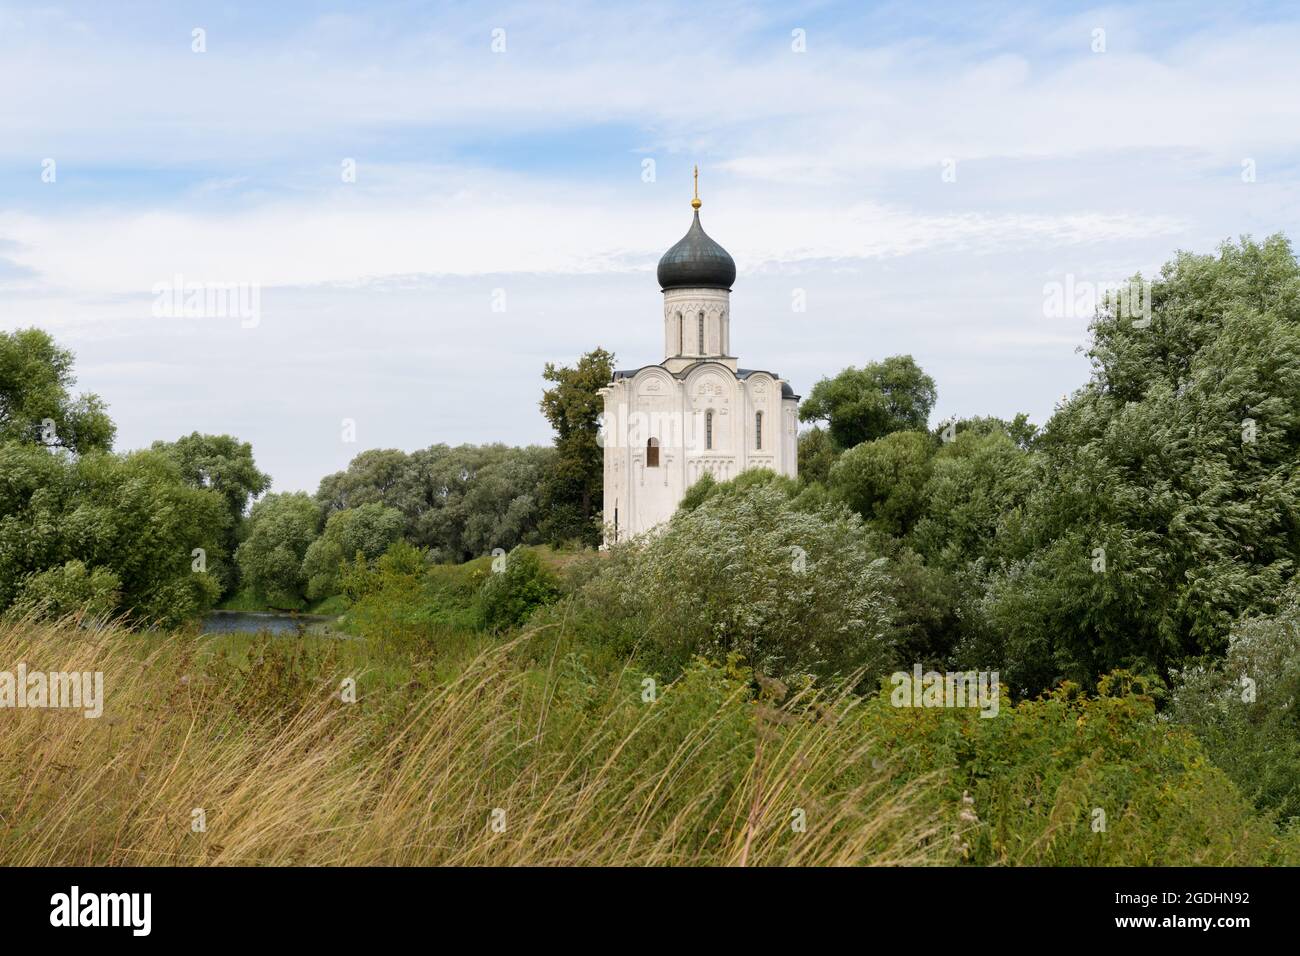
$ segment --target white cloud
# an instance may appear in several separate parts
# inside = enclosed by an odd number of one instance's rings
[[[585,4],[538,13],[523,6],[413,18],[404,8],[248,29],[213,14],[207,55],[190,54],[185,14],[161,14],[137,25],[9,7],[0,11],[0,88],[22,92],[0,100],[0,326],[41,323],[80,353],[82,384],[108,398],[126,446],[199,428],[251,438],[281,487],[308,487],[358,449],[338,445],[336,417],[350,412],[366,422],[360,443],[417,447],[438,440],[545,440],[545,425],[535,413],[541,363],[605,344],[631,365],[660,358],[655,261],[689,224],[687,169],[701,161],[704,225],[739,261],[734,338],[744,363],[780,370],[804,393],[820,375],[897,352],[912,352],[940,383],[940,414],[1031,412],[1038,420],[1086,375],[1083,323],[1053,325],[1042,317],[1042,283],[1065,272],[1106,281],[1240,232],[1269,233],[1300,216],[1298,24],[1203,18],[1189,24],[1156,8],[1103,8],[1067,17],[1024,11],[931,36],[892,27],[900,12],[840,29],[810,25],[808,54],[789,52],[790,21],[821,10],[641,9]],[[260,328],[162,322],[149,316],[150,288],[180,272],[189,281],[261,283],[267,315]],[[59,158],[59,182],[33,192],[19,187],[47,155]],[[492,287],[507,288],[511,311],[495,319],[487,308]],[[489,30],[506,25],[510,52],[491,55]],[[1259,183],[1240,182],[1241,158],[1258,159]],[[790,314],[791,288],[807,291],[809,313]],[[640,182],[643,155],[659,161],[658,182]],[[1093,26],[1107,29],[1107,53],[1089,52]],[[343,158],[358,160],[358,183],[340,182]],[[957,182],[941,182],[940,162],[957,160]]]

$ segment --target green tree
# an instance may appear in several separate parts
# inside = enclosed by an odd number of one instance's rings
[[[378,503],[398,508],[413,522],[419,512],[432,505],[421,486],[419,468],[413,457],[398,449],[370,449],[362,452],[353,458],[346,470],[321,478],[316,497],[326,515],[367,504]]]
[[[463,561],[486,554],[499,547],[507,550],[537,540],[543,516],[539,506],[541,487],[556,454],[554,449],[535,446],[516,448],[498,444],[483,446],[436,447],[416,455],[433,506],[423,512],[416,526],[414,542],[431,550],[435,559],[445,561]]]
[[[819,483],[826,484],[829,478],[830,471],[836,459],[836,449],[827,430],[815,426],[800,433],[798,437],[798,477],[805,484]]]
[[[540,485],[555,454],[554,449],[535,446],[516,448],[501,444],[449,446],[440,444],[409,454],[393,449],[370,450],[355,457],[347,469],[322,479],[316,498],[326,515],[367,504],[380,504],[400,510],[405,520],[404,537],[439,561],[464,561],[499,547],[509,550],[519,544],[532,542],[538,535]]]
[[[910,355],[902,355],[871,363],[863,368],[848,367],[834,377],[820,380],[800,407],[800,421],[826,421],[831,439],[837,449],[847,450],[863,442],[879,439],[892,432],[925,429],[937,395],[934,380],[925,374]]]
[[[830,491],[883,532],[897,536],[905,535],[920,516],[924,503],[924,489],[930,474],[930,459],[936,447],[929,433],[917,431],[897,431],[875,440],[862,443],[842,454],[831,469],[828,484]]]
[[[119,592],[118,611],[141,623],[174,624],[191,618],[210,607],[220,592],[219,583],[206,570],[206,562],[223,559],[222,538],[226,518],[223,501],[216,493],[186,486],[173,459],[154,450],[123,455],[94,451],[82,455],[54,454],[38,446],[10,442],[0,445],[0,607],[9,606],[23,590],[28,599],[36,592],[70,594],[80,587],[81,572],[68,562],[81,562],[90,578],[90,589],[100,610],[109,592]],[[62,568],[62,577],[46,575],[33,583],[30,576]],[[111,588],[102,572],[113,575],[118,585]]]
[[[212,490],[225,501],[227,518],[223,539],[223,552],[232,558],[238,546],[245,516],[251,500],[267,491],[271,484],[271,477],[256,467],[251,445],[228,435],[208,435],[194,432],[173,442],[155,441],[152,446],[154,450],[167,455],[176,462],[183,480],[192,487]],[[237,564],[232,561],[223,561],[208,566],[227,593],[238,587]]]
[[[1034,459],[1020,444],[1032,431],[1013,427],[993,419],[955,423],[952,440],[942,442],[930,462],[929,474],[921,493],[923,505],[909,540],[928,562],[954,572],[974,561],[990,557],[1019,519],[1022,506],[1035,485]]]
[[[307,582],[307,597],[316,600],[340,592],[340,565],[359,556],[368,562],[385,553],[389,546],[400,538],[405,522],[401,512],[376,502],[332,513],[326,520],[323,532],[305,551],[302,570]]]
[[[241,543],[236,554],[244,583],[271,606],[297,608],[303,604],[307,582],[303,564],[308,549],[317,536],[320,526],[320,509],[312,497],[303,492],[269,494],[254,504],[250,513],[248,537]]]
[[[83,394],[74,398],[69,391],[75,380],[72,372],[74,357],[70,351],[57,346],[49,333],[30,327],[10,333],[0,331],[0,442],[13,441],[67,449],[75,453],[111,449],[115,428],[100,398],[92,394]]]
[[[613,373],[614,354],[598,348],[581,357],[574,367],[546,363],[543,378],[553,386],[544,391],[540,407],[555,432],[556,457],[551,463],[542,485],[541,504],[545,515],[543,535],[554,544],[573,539],[590,544],[598,543],[601,536],[599,514],[603,482],[603,452],[599,439],[599,418],[605,408],[599,391],[610,383]]]
[[[116,456],[109,451],[115,430],[99,398],[93,395],[71,396],[73,355],[39,329],[0,334],[0,609],[18,603],[62,614],[78,603],[97,614],[112,611],[143,623],[177,624],[208,609],[222,590],[213,571],[227,558],[222,498],[214,490],[187,485],[175,458],[153,450]]]
[[[1181,253],[1151,286],[1149,322],[1107,304],[1092,323],[1092,381],[1060,408],[1035,442],[1041,475],[1028,499],[1004,570],[992,582],[985,609],[1003,644],[1004,670],[1018,687],[1038,691],[1068,677],[1089,687],[1099,675],[1119,666],[1167,675],[1184,660],[1224,653],[1231,624],[1243,613],[1270,613],[1300,556],[1300,267],[1284,237],[1225,244],[1216,257]]]

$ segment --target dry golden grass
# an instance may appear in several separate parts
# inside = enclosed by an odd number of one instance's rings
[[[452,678],[379,680],[330,648],[297,658],[290,639],[257,642],[239,667],[211,655],[212,638],[132,633],[116,626],[0,622],[0,670],[104,671],[106,704],[99,720],[59,710],[0,709],[0,864],[5,865],[656,865],[888,865],[944,862],[953,835],[929,780],[902,780],[869,756],[872,743],[859,728],[854,698],[797,694],[783,701],[754,702],[718,669],[695,670],[645,704],[639,679],[582,680],[561,653],[544,666],[522,667],[508,644],[470,655]],[[339,682],[350,673],[359,681],[358,703],[340,700]],[[193,832],[192,811],[206,813],[206,831]],[[791,826],[802,811],[806,831]]]

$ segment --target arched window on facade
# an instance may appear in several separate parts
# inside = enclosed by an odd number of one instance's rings
[[[676,315],[678,331],[678,355],[684,354],[684,330],[682,313],[678,312]]]
[[[762,450],[762,429],[763,415],[762,411],[755,412],[755,446],[757,450]]]
[[[698,335],[698,354],[703,355],[705,352],[705,322],[704,313],[702,310],[698,316],[698,325],[697,329]]]
[[[707,410],[705,418],[705,446],[706,450],[713,450],[713,410]]]
[[[657,438],[652,437],[647,440],[646,453],[646,468],[652,468],[659,467],[659,442]]]

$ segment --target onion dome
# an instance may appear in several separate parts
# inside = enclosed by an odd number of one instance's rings
[[[659,262],[657,272],[658,282],[664,291],[676,288],[712,288],[730,290],[736,278],[736,265],[729,253],[705,233],[700,222],[699,209],[702,204],[698,197],[698,186],[692,204],[695,210],[692,224],[686,235],[668,250]]]

